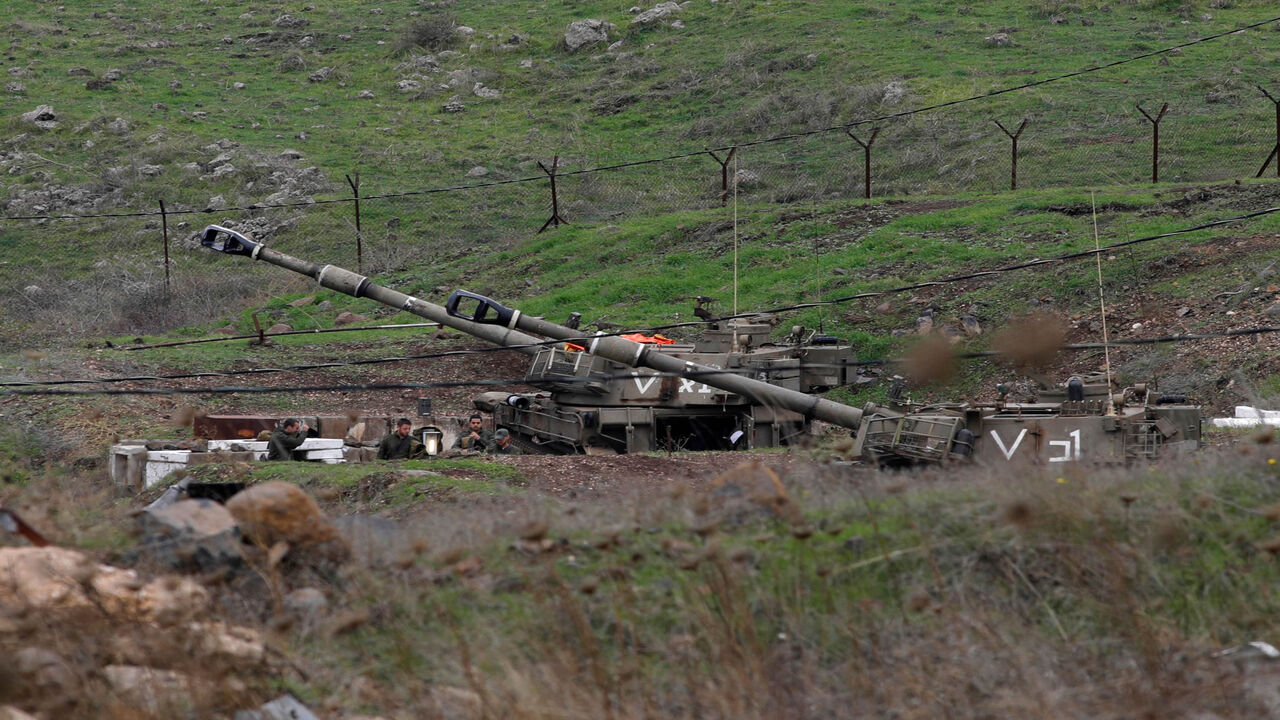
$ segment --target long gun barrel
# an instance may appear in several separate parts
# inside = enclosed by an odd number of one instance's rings
[[[202,244],[213,250],[263,261],[313,278],[322,286],[357,298],[366,297],[503,346],[534,355],[543,339],[526,333],[585,345],[588,352],[631,367],[643,367],[672,375],[693,376],[706,385],[750,398],[755,402],[782,407],[802,415],[856,430],[863,416],[862,410],[655,351],[648,345],[601,333],[585,337],[578,331],[507,308],[486,297],[460,290],[453,293],[444,307],[428,302],[371,282],[367,277],[333,265],[321,265],[287,255],[250,240],[240,233],[211,224],[202,233]],[[475,306],[468,315],[461,306]]]

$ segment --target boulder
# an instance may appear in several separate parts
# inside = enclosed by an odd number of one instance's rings
[[[226,564],[237,565],[242,560],[240,531],[233,516],[223,505],[208,499],[180,500],[166,507],[145,511],[138,515],[137,520],[141,535],[139,551],[142,556],[165,567],[176,569],[207,571]]]
[[[49,130],[57,128],[59,124],[58,118],[53,108],[48,105],[39,105],[35,109],[20,116],[21,122],[32,124],[39,129],[44,130]]]
[[[368,322],[369,318],[360,314],[354,313],[347,311],[343,311],[334,318],[334,326],[342,326],[366,322]]]
[[[25,608],[41,611],[81,608],[93,608],[121,618],[171,624],[185,617],[204,613],[208,604],[208,592],[189,579],[170,576],[144,583],[135,571],[95,563],[77,551],[56,547],[0,547],[0,607]]]
[[[244,535],[263,547],[270,547],[279,542],[285,542],[294,547],[305,547],[342,541],[334,525],[323,513],[313,498],[296,486],[283,482],[268,482],[247,488],[227,501],[226,506],[239,525]]]
[[[598,19],[587,19],[574,22],[569,25],[564,35],[564,43],[569,52],[575,52],[579,49],[607,41],[609,32],[616,27],[611,23]]]

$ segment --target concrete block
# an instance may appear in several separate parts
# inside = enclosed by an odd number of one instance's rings
[[[185,469],[188,465],[184,462],[174,462],[148,461],[145,470],[143,488],[149,488],[162,483],[167,476],[172,472],[178,470]]]
[[[148,463],[177,463],[186,464],[192,452],[188,450],[153,450],[147,452],[147,457]]]
[[[143,444],[134,445],[116,445],[111,447],[110,452],[109,473],[116,486],[133,491],[141,490],[144,486],[145,472],[147,461],[147,450]]]
[[[235,451],[235,447],[241,447],[247,451],[263,452],[267,451],[269,443],[266,441],[258,441],[236,440],[222,439],[224,440],[208,440],[208,446],[210,451]]]
[[[337,449],[320,449],[307,451],[303,454],[306,460],[328,460],[330,459],[343,460],[345,451],[342,447]]]
[[[342,449],[344,445],[342,438],[308,438],[296,449],[301,451]]]

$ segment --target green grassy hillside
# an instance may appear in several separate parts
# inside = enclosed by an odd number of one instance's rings
[[[564,173],[691,152],[677,161],[561,178],[561,213],[578,229],[721,207],[720,166],[699,150],[812,131],[978,95],[1198,40],[1258,22],[1273,10],[1266,2],[903,2],[885,5],[750,1],[690,4],[647,26],[620,4],[495,2],[172,5],[10,3],[0,10],[0,23],[9,37],[7,90],[0,97],[4,136],[0,205],[8,217],[147,213],[123,218],[7,222],[0,226],[0,295],[15,333],[141,332],[188,325],[207,307],[243,308],[265,281],[245,270],[219,275],[191,245],[192,232],[208,221],[233,222],[298,253],[354,265],[357,220],[351,204],[306,205],[309,201],[351,199],[348,177],[361,180],[361,239],[368,270],[433,271],[484,246],[517,252],[551,214],[546,180],[446,193],[369,199],[391,193],[534,178],[558,155]],[[1008,186],[1008,140],[992,121],[1029,124],[1020,141],[1019,187],[1036,189],[1140,183],[1149,176],[1149,125],[1134,107],[1172,106],[1162,125],[1162,178],[1175,182],[1250,177],[1273,145],[1272,104],[1257,91],[1280,54],[1274,23],[1087,75],[936,111],[876,123],[874,194],[995,192]],[[840,130],[741,148],[730,167],[744,173],[734,186],[747,214],[795,202],[826,204],[862,195],[861,149]],[[569,23],[592,17],[614,24],[605,40],[570,53],[564,42]],[[160,293],[165,226],[183,298]],[[42,130],[20,116],[43,104],[52,106],[57,126]],[[288,205],[265,211],[198,212],[255,205]],[[461,112],[444,110],[455,96]]]

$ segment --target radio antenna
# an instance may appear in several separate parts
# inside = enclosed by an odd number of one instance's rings
[[[1107,415],[1114,415],[1115,411],[1111,395],[1112,381],[1109,354],[1109,345],[1104,292],[1103,287],[1101,261],[1101,252],[1097,221],[1095,192],[1091,190],[1091,204],[1093,231],[1095,243],[1095,256],[1097,272],[1098,292],[1102,318],[1102,330],[1107,393]]]
[[[734,153],[734,184],[733,209],[733,315],[738,316],[738,294],[739,290],[738,273],[738,195],[739,175],[737,154]]]

